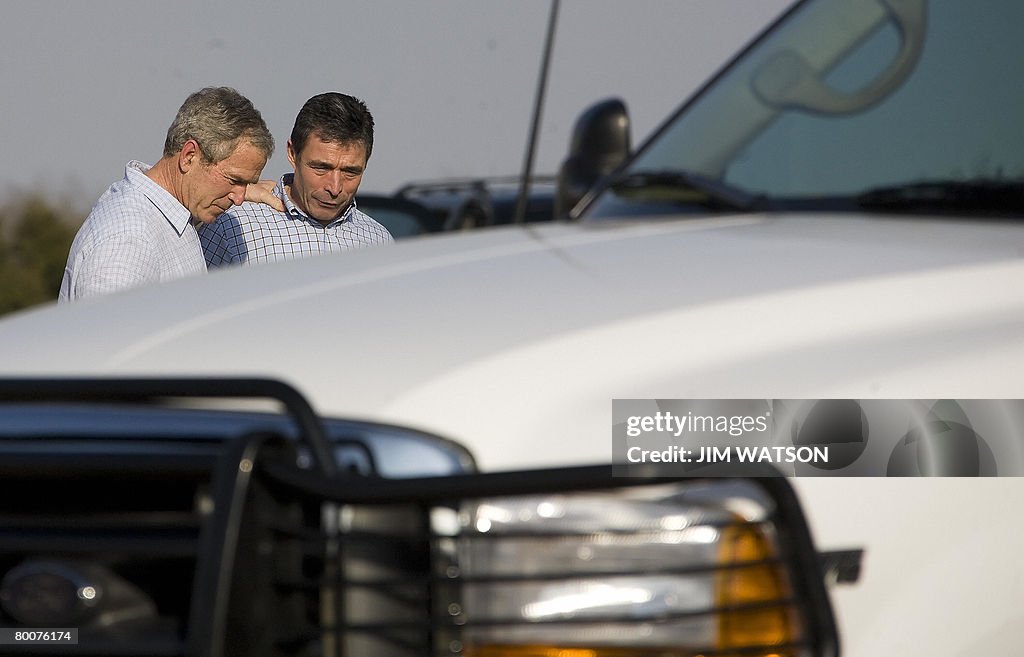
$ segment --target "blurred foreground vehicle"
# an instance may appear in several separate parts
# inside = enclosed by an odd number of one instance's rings
[[[213,274],[67,307],[34,311],[0,322],[0,369],[9,376],[271,377],[293,384],[321,414],[426,432],[462,443],[483,472],[546,495],[562,485],[578,490],[625,483],[606,474],[507,475],[500,471],[605,464],[611,459],[612,399],[1024,400],[1024,225],[1021,221],[1024,93],[1015,82],[1024,53],[1024,4],[1003,0],[978,5],[947,0],[809,0],[798,4],[631,154],[623,104],[607,102],[584,113],[560,178],[559,202],[577,221],[495,229]],[[417,567],[441,574],[430,584],[429,605],[403,588],[406,578],[381,567],[380,580],[342,579],[351,588],[367,587],[435,613],[428,632],[435,654],[487,655],[828,655],[827,625],[803,603],[818,570],[789,547],[767,557],[760,538],[731,542],[731,514],[767,519],[786,504],[759,478],[732,480],[742,502],[719,488],[710,493],[713,532],[663,536],[649,525],[634,538],[645,508],[704,497],[693,489],[661,494],[627,493],[628,509],[605,497],[587,498],[564,517],[554,499],[478,504],[436,525],[437,541]],[[822,470],[792,479],[816,545],[828,551],[863,547],[863,572],[855,584],[827,590],[846,656],[1017,654],[1024,639],[1022,538],[1010,516],[1024,501],[1024,479],[997,475],[1021,457],[1024,434],[1011,416],[982,437],[994,449],[969,463],[947,458],[943,441],[919,440],[910,448],[918,477],[831,477]],[[334,484],[285,472],[261,486],[343,509],[337,525],[372,532],[345,508],[375,502]],[[729,587],[692,554],[703,535],[716,559],[740,552],[749,559],[731,573],[762,562],[791,564],[785,579],[777,572]],[[434,508],[436,500],[488,499],[493,487],[454,475],[404,490]],[[904,429],[864,425],[859,435],[841,435],[856,461],[893,452]],[[416,632],[383,612],[352,600],[344,622],[369,630],[375,621]],[[728,613],[778,605],[782,589],[794,612],[733,623]],[[693,507],[654,520],[665,531],[690,526]],[[32,506],[11,494],[9,513],[31,517]],[[464,575],[455,598],[445,591],[451,575]],[[769,533],[788,534],[794,524],[769,521]],[[401,638],[422,653],[423,634]],[[18,467],[23,483],[44,471]],[[426,623],[423,616],[400,610],[396,617]],[[387,484],[385,499],[409,503]],[[469,527],[469,543],[446,540]],[[254,604],[266,596],[256,593],[232,599]],[[468,633],[452,635],[445,614]],[[73,471],[61,471],[60,482],[78,481]],[[396,513],[399,526],[422,526]],[[462,554],[453,571],[442,559]],[[383,547],[367,549],[390,563]],[[47,538],[30,548],[46,553]]]

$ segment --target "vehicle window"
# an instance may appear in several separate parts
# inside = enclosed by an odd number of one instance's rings
[[[1017,30],[1024,22],[1024,4],[1018,0],[995,0],[981,4],[950,0],[808,0],[787,21],[751,49],[647,143],[621,175],[630,183],[605,191],[589,214],[595,217],[646,213],[636,204],[665,207],[667,181],[678,187],[697,179],[706,207],[714,207],[706,200],[760,199],[762,209],[813,209],[808,199],[863,199],[865,193],[917,186],[929,185],[929,193],[945,198],[954,183],[964,201],[963,186],[997,185],[1004,194],[992,203],[1004,210],[1006,185],[1016,186],[1016,195],[1024,178],[1024,132],[1018,124],[1024,113],[1024,87],[1018,83],[1024,47]],[[728,209],[743,209],[743,202],[724,203]],[[1021,210],[1019,199],[1010,204],[1015,213]],[[666,175],[685,171],[685,179]]]
[[[784,197],[853,193],[873,187],[924,180],[1021,178],[1024,174],[1024,132],[1019,125],[1024,112],[1024,86],[1017,83],[1024,52],[1018,30],[1024,22],[1024,2],[1003,2],[1001,11],[953,0],[935,0],[928,3],[928,29],[921,56],[911,77],[888,97],[869,109],[848,115],[823,116],[800,110],[785,111],[734,157],[725,172],[727,181],[751,190]],[[900,35],[892,22],[887,22],[831,70],[825,79],[833,88],[855,90],[882,72],[899,50]]]

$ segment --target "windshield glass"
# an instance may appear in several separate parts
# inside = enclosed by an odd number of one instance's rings
[[[682,173],[759,202],[724,208],[730,210],[874,209],[937,212],[981,211],[1019,215],[1023,206],[1020,182],[1024,179],[1024,85],[1019,84],[1024,44],[1018,33],[1024,22],[1024,1],[1006,0],[973,3],[960,0],[819,0],[805,2],[657,134],[586,214],[591,217],[716,210],[715,203],[693,203],[694,193],[666,193],[667,172]]]

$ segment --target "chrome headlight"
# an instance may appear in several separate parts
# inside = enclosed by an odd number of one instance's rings
[[[441,633],[438,653],[485,657],[596,657],[628,655],[695,655],[739,653],[750,655],[821,654],[801,590],[804,578],[821,579],[814,562],[801,565],[811,572],[794,572],[794,551],[780,531],[778,503],[758,480],[704,480],[617,488],[613,490],[488,498],[463,504],[458,510],[435,509],[433,519],[436,541],[435,565],[450,584],[441,588],[452,629]]]
[[[608,467],[475,475],[401,481],[324,479],[271,465],[267,470],[277,491],[282,484],[338,506],[324,552],[328,555],[320,590],[320,639],[348,655],[429,655],[455,657],[694,657],[699,655],[777,657],[831,657],[837,654],[836,634],[820,565],[794,494],[785,478],[655,479],[616,478]]]

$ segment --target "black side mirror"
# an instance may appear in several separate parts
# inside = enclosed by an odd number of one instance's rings
[[[599,179],[611,172],[626,160],[630,153],[631,145],[628,113],[624,102],[616,97],[599,102],[581,113],[574,127],[568,156],[564,161],[559,172],[555,208],[556,218],[566,218],[573,207],[577,204]]]

